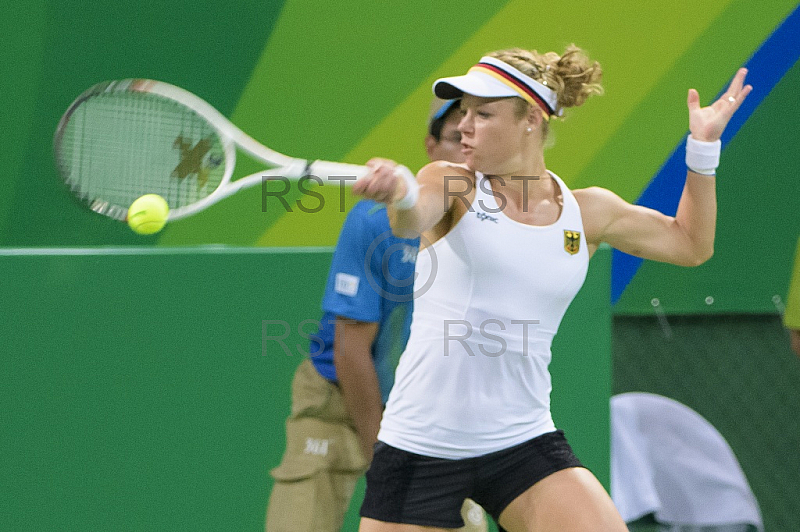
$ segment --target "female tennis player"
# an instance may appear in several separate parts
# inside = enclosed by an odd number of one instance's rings
[[[573,45],[562,54],[510,49],[488,54],[464,75],[436,80],[433,93],[442,98],[460,98],[463,164],[435,162],[421,169],[416,182],[406,169],[382,158],[370,161],[371,174],[354,186],[354,193],[389,204],[390,225],[399,236],[418,235],[431,244],[418,255],[417,283],[433,279],[430,289],[417,295],[409,343],[401,357],[368,474],[360,531],[405,532],[454,529],[461,525],[459,510],[465,497],[473,498],[509,532],[627,531],[626,526],[600,482],[576,458],[561,431],[556,430],[550,412],[550,346],[564,313],[584,281],[590,257],[602,242],[641,258],[696,267],[712,256],[716,221],[715,172],[719,161],[721,133],[753,87],[744,84],[746,69],[740,69],[722,98],[703,108],[694,89],[688,92],[689,128],[686,181],[675,217],[629,203],[606,189],[595,187],[572,191],[545,165],[544,150],[549,121],[601,91],[601,67]]]

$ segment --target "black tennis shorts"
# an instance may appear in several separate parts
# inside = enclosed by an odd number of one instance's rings
[[[365,497],[361,509],[361,516],[387,522],[447,528],[458,528],[464,526],[460,511],[465,498],[470,498],[482,506],[496,521],[504,509],[516,498],[540,480],[562,469],[583,466],[573,452],[562,431],[558,430],[538,437],[505,450],[467,459],[445,459],[429,457],[400,450],[382,442],[376,444],[372,463],[366,475],[367,484]]]

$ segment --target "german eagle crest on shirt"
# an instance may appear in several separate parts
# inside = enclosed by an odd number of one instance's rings
[[[573,255],[577,254],[580,248],[580,237],[581,233],[577,231],[568,230],[564,230],[564,248],[569,254]]]

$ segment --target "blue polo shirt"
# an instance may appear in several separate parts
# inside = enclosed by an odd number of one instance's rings
[[[394,372],[401,354],[408,340],[413,306],[413,280],[419,239],[403,239],[392,235],[384,203],[362,200],[349,212],[341,231],[333,257],[322,302],[323,315],[318,333],[312,337],[309,351],[312,362],[319,373],[328,380],[336,382],[336,373],[333,361],[333,346],[336,316],[363,322],[379,323],[378,333],[372,347],[372,355],[384,404],[394,381]]]

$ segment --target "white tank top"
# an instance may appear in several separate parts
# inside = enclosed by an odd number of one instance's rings
[[[510,219],[499,209],[489,180],[478,172],[476,193],[470,209],[444,237],[419,253],[416,265],[415,298],[410,338],[398,366],[378,437],[381,441],[410,452],[441,458],[455,459],[473,457],[505,449],[556,429],[550,411],[551,380],[548,368],[551,358],[550,346],[564,313],[585,280],[589,258],[578,202],[560,178],[550,173],[562,191],[563,207],[559,220],[548,226],[531,226]],[[494,193],[503,194],[499,186]]]

